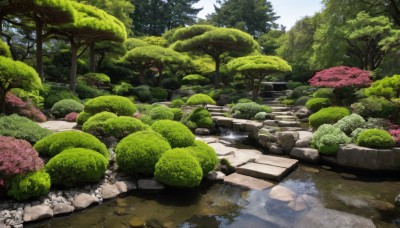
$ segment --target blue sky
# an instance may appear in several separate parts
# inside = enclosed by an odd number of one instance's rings
[[[312,16],[316,12],[321,11],[322,7],[321,0],[270,0],[276,13],[281,17],[277,22],[286,26],[287,30],[291,28],[295,23],[298,20],[305,16]],[[203,10],[197,15],[201,18],[205,18],[205,15],[209,14],[214,12],[214,8],[213,4],[215,4],[216,0],[200,0],[194,7],[203,7]]]

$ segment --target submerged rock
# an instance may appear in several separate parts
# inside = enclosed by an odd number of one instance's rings
[[[276,185],[278,186],[273,187],[269,193],[268,196],[272,199],[277,200],[283,202],[290,202],[295,200],[296,196],[296,195],[293,191],[286,187],[280,185]]]

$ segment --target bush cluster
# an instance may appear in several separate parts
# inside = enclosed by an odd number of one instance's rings
[[[107,168],[108,160],[104,156],[97,152],[89,149],[79,148],[71,148],[63,151],[52,158],[48,162],[45,167],[51,178],[52,184],[56,186],[67,187],[71,187],[85,185],[89,183],[94,183],[99,181],[103,175]]]
[[[85,112],[86,111],[82,111],[82,113],[81,111],[77,117],[76,121],[78,125],[83,125],[92,115],[93,117],[93,114]]]
[[[134,87],[130,84],[125,82],[121,82],[120,84],[114,86],[114,88],[112,90],[114,94],[122,96],[130,95],[133,88]]]
[[[339,149],[339,145],[342,144],[350,143],[351,139],[344,134],[340,129],[332,125],[328,124],[322,124],[314,133],[311,140],[311,146],[318,149],[318,150],[321,154],[330,155],[334,155]]]
[[[351,107],[355,113],[356,113],[360,115],[365,118],[370,118],[368,117],[377,118],[391,118],[394,116],[398,116],[398,107],[392,102],[382,97],[369,97],[362,99],[358,102],[351,105]]]
[[[106,111],[109,112],[115,113],[116,115],[123,116],[130,116],[134,114],[136,110],[136,108],[132,101],[125,97],[112,95],[108,95],[110,96],[102,96],[94,98],[86,102],[84,109],[85,112],[89,113],[94,114]]]
[[[302,106],[306,105],[306,103],[312,98],[309,96],[304,96],[297,98],[294,104],[294,105],[298,106]]]
[[[28,118],[34,121],[39,122],[45,122],[47,119],[45,115],[29,100],[25,102],[18,97],[14,95],[11,93],[7,93],[6,96],[5,100],[6,106],[6,114],[17,114]]]
[[[212,147],[205,143],[201,141],[197,140],[195,140],[193,146],[189,147],[191,155],[192,155],[196,158],[200,165],[203,173],[203,175],[207,175],[210,171],[213,171],[218,163],[218,159],[217,155],[215,151]]]
[[[139,131],[144,130],[146,125],[144,124],[139,120],[132,117],[120,116],[121,117],[111,118],[106,120],[103,125],[103,131],[108,135],[113,136],[118,139],[121,139],[131,134],[132,133]]]
[[[150,175],[154,173],[154,169],[155,165],[158,161],[163,153],[171,148],[170,144],[161,136],[155,132],[136,132],[126,137],[119,142],[116,148],[116,160],[119,166],[119,168],[129,173],[141,173]]]
[[[51,90],[46,94],[44,102],[45,107],[51,108],[57,102],[61,100],[68,99],[72,99],[78,101],[79,101],[79,98],[76,96],[69,90],[65,88],[53,87],[51,87]]]
[[[150,89],[153,100],[158,101],[163,101],[167,100],[168,96],[168,91],[165,89],[158,87],[154,87],[150,88]]]
[[[257,113],[262,112],[270,113],[272,110],[270,107],[262,105],[260,105],[254,102],[250,102],[246,103],[239,103],[232,107],[231,111],[234,117],[237,118],[250,119],[254,118]]]
[[[93,98],[104,95],[108,94],[108,92],[100,90],[96,88],[85,84],[79,83],[78,84],[76,87],[76,92],[81,99],[88,99]]]
[[[59,118],[63,117],[68,114],[72,112],[76,112],[78,113],[82,111],[83,111],[84,105],[77,101],[72,99],[63,99],[65,100],[61,100],[55,103],[51,109],[51,112],[54,117]]]
[[[309,117],[309,120],[310,124],[313,128],[317,128],[320,126],[324,124],[333,124],[344,117],[350,115],[351,113],[349,110],[343,107],[327,107],[329,108],[324,108],[313,114]]]
[[[58,154],[67,149],[74,148],[84,148],[89,149],[95,151],[100,154],[107,158],[109,157],[109,153],[105,145],[92,135],[83,132],[77,131],[63,131],[65,132],[60,132],[49,136],[37,142],[34,146],[35,150],[39,152],[39,153],[43,155],[52,157]]]
[[[395,146],[395,142],[393,138],[387,131],[378,129],[368,129],[362,132],[361,132],[357,138],[357,145],[372,148],[385,149],[389,149],[394,147]]]
[[[181,123],[175,121],[169,120],[159,120],[151,125],[151,128],[155,131],[161,134],[170,144],[172,148],[183,147],[187,147],[193,145],[195,137],[191,131],[184,125]]]
[[[202,105],[204,106],[208,104],[215,105],[216,103],[211,97],[205,94],[195,94],[188,99],[186,103],[188,105]]]
[[[200,165],[196,158],[190,154],[190,149],[182,148],[177,148],[166,151],[155,165],[155,170],[154,174],[156,179],[157,180],[165,184],[175,187],[184,188],[188,188],[197,187],[200,183],[202,179],[203,173]]]
[[[38,124],[27,118],[23,117],[14,114],[9,116],[0,117],[0,135],[6,136],[10,136],[19,139],[23,139],[28,141],[33,144],[45,137],[53,133],[52,132],[39,126]]]
[[[365,125],[366,122],[360,115],[356,114],[352,114],[349,116],[347,116],[341,119],[336,123],[335,122],[334,126],[337,127],[343,132],[347,135],[349,135],[355,130],[358,128],[362,128],[366,126]]]
[[[149,86],[145,85],[141,85],[141,86],[134,87],[132,90],[132,94],[138,97],[139,101],[144,102],[148,102],[152,101],[152,94]]]
[[[77,120],[77,116],[78,118],[79,113],[75,112],[70,112],[72,113],[69,113],[64,117],[65,121],[70,122],[76,122]]]
[[[174,118],[174,113],[168,107],[164,106],[160,106],[158,107],[152,108],[149,112],[150,117],[154,120],[160,120],[164,119],[169,120],[173,120]]]
[[[101,73],[88,73],[84,75],[79,77],[78,76],[78,81],[82,82],[89,86],[93,86],[97,87],[108,86],[110,83],[110,77],[105,74]]]
[[[322,88],[318,89],[318,90],[314,92],[313,97],[316,98],[324,98],[333,99],[335,98],[334,91],[333,93],[334,89],[332,88]]]
[[[326,108],[332,105],[330,99],[326,98],[313,98],[309,100],[308,100],[305,105],[306,105],[307,109],[311,110],[312,112],[316,112],[323,108]]]
[[[260,112],[256,114],[254,118],[257,120],[265,120],[267,117],[267,113],[265,112]]]
[[[172,101],[170,107],[173,108],[178,108],[186,104],[185,101],[184,101],[181,99],[175,99],[173,100]]]
[[[184,113],[183,113],[182,109],[178,108],[170,108],[170,110],[174,115],[174,119],[172,120],[179,121],[182,119]]]
[[[212,128],[214,127],[214,123],[212,119],[211,118],[211,114],[205,109],[200,107],[195,109],[189,114],[188,118],[189,124],[186,124],[187,127],[189,127],[189,129],[202,128]]]
[[[18,200],[18,201],[22,201],[31,198],[37,198],[41,196],[47,195],[50,189],[51,184],[50,175],[43,170],[39,171],[26,174],[20,174],[10,179],[10,180],[7,184],[7,195],[11,196]]]
[[[117,116],[117,115],[113,113],[105,111],[103,111],[92,116],[83,124],[82,129],[85,132],[92,133],[90,134],[103,135],[104,133],[103,128],[103,124],[109,119],[118,117]]]

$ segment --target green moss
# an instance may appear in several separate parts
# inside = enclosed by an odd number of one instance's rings
[[[98,134],[102,135],[104,133],[103,128],[103,124],[109,119],[118,117],[117,116],[117,115],[113,113],[104,111],[96,114],[92,116],[83,124],[82,129],[85,133],[86,132],[93,134]]]
[[[83,111],[84,105],[77,101],[72,99],[64,99],[55,103],[51,109],[51,113],[57,118],[65,117],[68,114],[72,112],[76,112],[78,113]]]
[[[106,120],[103,125],[103,131],[108,135],[110,135],[116,137],[117,139],[121,139],[127,136],[132,133],[139,131],[144,130],[146,125],[144,124],[139,120],[132,117],[128,117],[122,116],[121,117],[111,118]]]
[[[9,182],[7,182],[7,195],[12,197],[19,201],[26,200],[32,198],[37,198],[41,196],[46,196],[50,189],[51,183],[49,174],[43,170],[27,174],[20,174],[11,178]]]
[[[116,150],[116,160],[118,164],[120,169],[130,173],[141,173],[149,175],[153,174],[155,165],[158,161],[163,153],[171,148],[170,144],[161,136],[155,132],[151,133],[152,132],[141,133],[143,132],[138,132],[132,134],[125,138],[117,145]]]
[[[306,104],[305,104],[307,108],[313,112],[316,112],[323,108],[324,108],[328,107],[332,105],[330,99],[326,98],[312,98],[307,101]]]
[[[107,158],[109,157],[109,153],[105,145],[92,135],[83,132],[75,131],[63,131],[65,132],[60,132],[49,136],[39,141],[34,145],[34,149],[42,155],[48,156],[52,157],[58,154],[67,149],[74,148],[83,148],[90,149],[97,152]]]
[[[371,148],[384,149],[389,149],[394,147],[395,143],[393,138],[387,131],[378,129],[368,129],[360,133],[357,139],[357,145]]]
[[[165,137],[170,144],[172,148],[183,147],[187,147],[193,145],[195,137],[194,136],[192,132],[184,125],[178,122],[170,120],[159,120],[151,125],[151,128],[155,131],[159,133],[164,137]]]
[[[120,116],[130,116],[134,114],[136,110],[136,108],[132,101],[125,97],[112,95],[108,95],[110,96],[102,96],[94,98],[86,102],[84,109],[85,112],[93,114],[99,113],[105,111],[114,113]]]
[[[106,158],[97,152],[89,149],[77,148],[65,150],[59,154],[58,154],[49,160],[45,167],[47,172],[50,174],[51,178],[52,184],[56,186],[67,187],[71,187],[80,186],[92,183],[98,182],[102,177],[107,169],[108,161]]]
[[[13,57],[11,55],[11,53],[8,45],[6,44],[1,40],[0,41],[0,56],[3,56],[9,58]]]
[[[180,148],[174,148],[176,149],[169,150],[165,152],[157,163],[155,167],[155,173],[154,173],[156,180],[168,185],[175,187],[184,188],[191,188],[199,186],[202,179],[203,173],[200,165],[198,161],[190,153],[190,149]]]
[[[349,110],[343,107],[327,107],[329,108],[324,108],[313,114],[309,117],[309,121],[311,126],[315,128],[317,128],[322,125],[325,124],[333,124],[344,117],[350,115],[351,113]]]

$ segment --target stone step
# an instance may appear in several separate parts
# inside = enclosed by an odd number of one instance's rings
[[[223,112],[210,112],[211,116],[225,116]]]
[[[264,105],[272,107],[280,107],[283,105],[281,103],[277,102],[278,103],[266,102],[262,102],[262,105]]]
[[[242,166],[236,168],[236,172],[240,174],[258,178],[277,180],[280,180],[289,170],[286,168],[270,165],[257,163],[253,162],[249,162]]]
[[[276,111],[278,112],[272,112],[270,113],[276,116],[281,115],[293,116],[294,113],[291,111],[282,112]]]
[[[209,146],[213,147],[218,156],[224,156],[233,155],[238,149],[232,147],[228,147],[221,143],[210,143]]]
[[[272,111],[275,112],[288,111],[291,109],[289,107],[277,106],[273,106],[275,107],[271,107]]]
[[[224,110],[222,106],[221,108],[208,108],[206,109],[210,112],[220,112]]]
[[[224,178],[224,182],[229,184],[241,186],[249,189],[260,190],[262,190],[270,188],[275,185],[274,184],[274,183],[264,180],[263,180],[248,176],[239,174],[238,173],[234,173]]]
[[[275,118],[273,119],[278,120],[290,121],[294,121],[297,119],[293,116],[285,115],[277,115],[273,117]]]
[[[276,122],[279,127],[300,127],[300,123],[296,121],[287,121],[281,120]]]
[[[297,165],[299,160],[287,158],[275,156],[266,155],[262,155],[255,159],[255,163],[263,164],[267,165],[271,165],[288,169],[289,170],[293,170]]]

